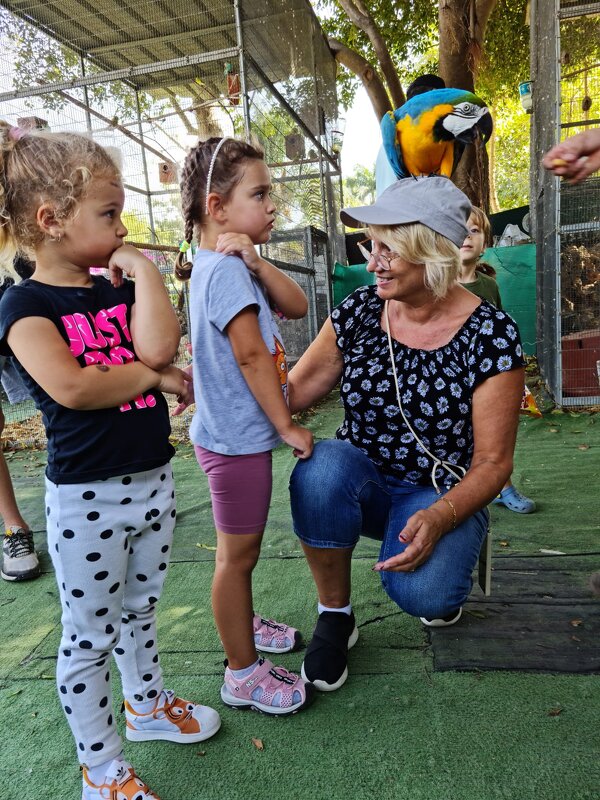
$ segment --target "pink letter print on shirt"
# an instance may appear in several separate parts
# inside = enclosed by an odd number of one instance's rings
[[[90,312],[86,315],[78,312],[63,316],[62,319],[69,341],[70,352],[77,358],[82,356],[86,365],[98,363],[107,365],[129,363],[135,360],[134,351],[122,345],[123,340],[128,344],[132,341],[127,322],[127,309],[125,304],[120,304],[111,308],[102,310],[95,315]],[[137,409],[156,406],[156,398],[151,394],[144,396],[140,394],[130,402],[124,403],[120,408],[121,412],[131,410],[133,403]]]

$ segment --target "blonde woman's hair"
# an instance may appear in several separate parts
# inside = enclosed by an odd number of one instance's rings
[[[0,269],[12,272],[12,262],[17,251],[31,255],[45,237],[36,220],[37,210],[46,202],[53,206],[55,219],[63,221],[74,216],[93,179],[120,177],[119,167],[111,155],[88,136],[72,133],[37,130],[25,131],[11,126],[0,119]]]
[[[460,272],[460,252],[458,247],[446,237],[419,223],[392,226],[376,225],[369,226],[370,233],[385,244],[407,262],[424,265],[425,269],[425,283],[436,299],[443,299],[457,279]]]

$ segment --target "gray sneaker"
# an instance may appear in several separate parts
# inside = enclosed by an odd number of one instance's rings
[[[19,581],[31,579],[38,577],[40,573],[40,568],[38,556],[35,550],[32,532],[19,527],[13,526],[6,530],[3,540],[1,577],[8,581]]]

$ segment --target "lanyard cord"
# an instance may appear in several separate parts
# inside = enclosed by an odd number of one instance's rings
[[[398,406],[405,424],[416,441],[422,449],[433,461],[433,467],[431,473],[431,479],[437,494],[441,494],[436,479],[436,472],[439,466],[460,481],[466,473],[466,469],[459,465],[455,465],[441,459],[432,453],[424,444],[412,427],[407,419],[402,406],[399,387],[391,336],[388,311],[388,301],[384,302],[384,311],[386,324],[388,345],[395,387]],[[462,474],[458,474],[455,470],[460,470]]]

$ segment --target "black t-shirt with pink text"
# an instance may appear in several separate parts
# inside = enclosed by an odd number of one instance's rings
[[[55,484],[83,483],[153,469],[167,463],[175,451],[169,441],[170,427],[167,404],[161,392],[152,389],[120,406],[89,411],[69,409],[53,400],[29,375],[15,359],[15,363],[43,418],[48,440],[48,462],[45,475]],[[12,355],[6,339],[10,327],[20,319],[27,317],[44,317],[53,323],[82,367],[91,364],[122,364],[137,360],[130,332],[131,310],[135,300],[134,282],[126,281],[117,289],[104,277],[92,276],[93,285],[88,288],[51,286],[29,279],[9,288],[0,302],[0,353]]]

